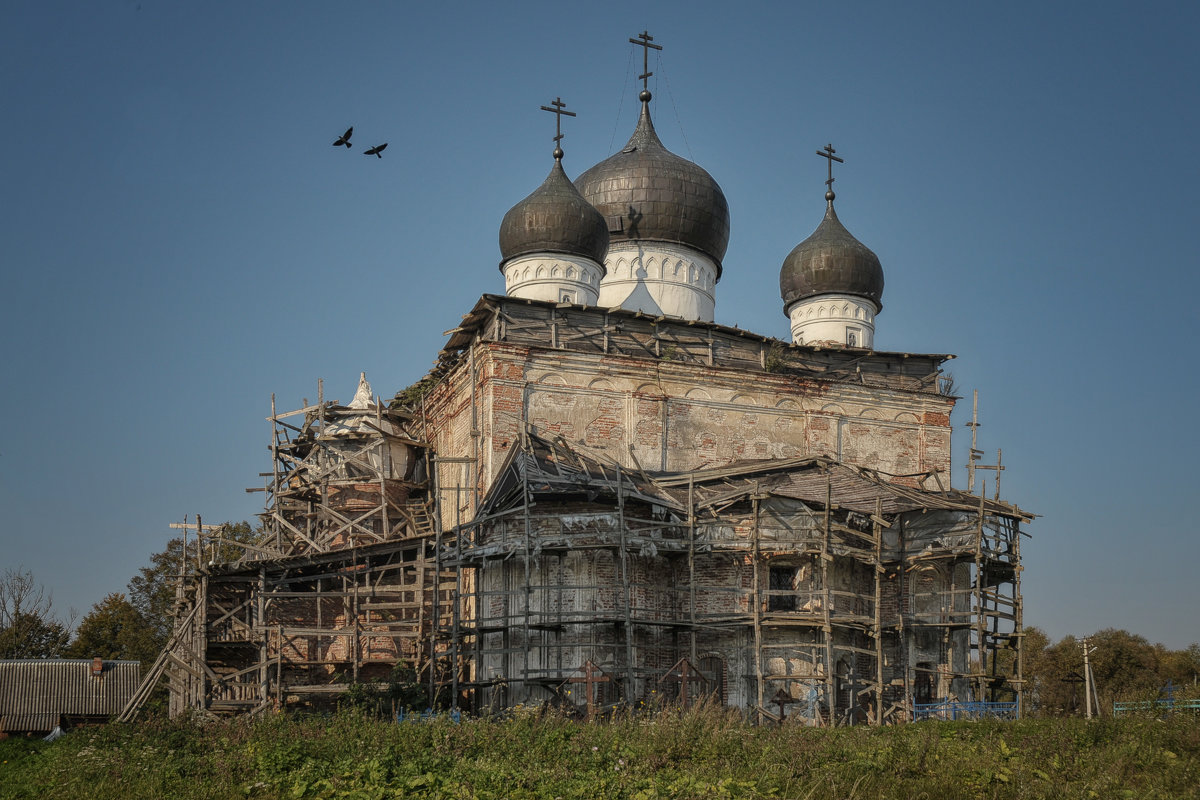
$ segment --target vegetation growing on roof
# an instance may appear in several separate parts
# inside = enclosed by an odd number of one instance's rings
[[[422,399],[434,388],[438,381],[434,375],[429,374],[396,394],[389,407],[393,409],[402,408],[411,408],[419,404]]]
[[[764,368],[769,373],[773,373],[782,372],[787,366],[787,350],[783,343],[778,341],[772,342],[765,355],[764,360]]]

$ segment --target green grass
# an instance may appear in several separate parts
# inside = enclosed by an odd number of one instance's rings
[[[709,710],[684,714],[629,718],[592,725],[520,710],[507,719],[394,725],[346,713],[328,717],[288,716],[198,724],[160,720],[79,730],[52,743],[21,739],[0,740],[0,798],[309,798],[737,798],[893,798],[943,800],[958,798],[1200,798],[1200,722],[1194,718],[1100,720],[1054,719],[1001,723],[924,723],[880,729],[860,727],[831,730],[751,727],[735,715]]]

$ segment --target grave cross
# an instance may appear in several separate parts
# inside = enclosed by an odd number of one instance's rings
[[[611,680],[606,674],[589,659],[579,670],[584,673],[584,677],[572,677],[568,679],[568,683],[583,684],[585,689],[585,695],[588,718],[593,715],[598,699],[596,695],[599,686]]]
[[[682,708],[687,709],[690,704],[690,684],[701,684],[701,690],[708,682],[707,678],[685,658],[681,658],[663,677],[663,681],[680,684],[679,692],[682,702]]]
[[[777,693],[773,696],[771,702],[779,706],[779,722],[782,723],[785,718],[785,706],[796,701],[784,688],[780,688]]]

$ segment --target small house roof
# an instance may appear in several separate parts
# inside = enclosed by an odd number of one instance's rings
[[[105,717],[118,714],[139,686],[141,676],[140,661],[102,660],[99,674],[93,674],[94,659],[16,659],[0,661],[0,731],[12,732],[49,730],[56,726],[62,716],[83,717]]]

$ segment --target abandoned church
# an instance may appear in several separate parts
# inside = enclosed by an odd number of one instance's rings
[[[940,368],[952,356],[875,350],[885,280],[881,260],[846,229],[835,210],[833,147],[818,151],[830,164],[822,219],[814,186],[814,232],[780,258],[780,310],[790,321],[790,342],[715,323],[715,304],[731,223],[724,193],[708,171],[666,150],[652,125],[652,98],[643,74],[637,127],[620,151],[569,180],[557,138],[549,175],[499,220],[501,294],[484,294],[451,332],[432,371],[389,401],[374,397],[364,375],[351,402],[313,402],[291,412],[273,407],[261,537],[242,545],[197,522],[191,530],[173,637],[126,713],[133,712],[157,679],[169,679],[172,710],[257,713],[330,701],[354,683],[384,685],[401,668],[427,689],[434,705],[483,712],[524,704],[556,704],[588,715],[604,708],[714,701],[758,719],[825,725],[901,722],[940,705],[1014,714],[1022,685],[1021,539],[1033,515],[988,493],[951,488],[951,413],[956,400]],[[658,47],[642,34],[643,53]]]

